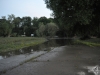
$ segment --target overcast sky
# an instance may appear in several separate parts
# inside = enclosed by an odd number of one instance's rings
[[[13,14],[17,17],[20,16],[18,17],[29,16],[33,18],[34,17],[39,17],[37,18],[44,16],[48,18],[49,18],[51,13],[53,12],[51,11],[50,10],[46,8],[46,5],[44,1],[42,0],[0,0],[0,17],[3,16],[7,16],[11,14]]]

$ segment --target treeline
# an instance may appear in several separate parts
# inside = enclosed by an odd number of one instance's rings
[[[21,17],[15,17],[15,15],[14,14],[8,15],[8,18],[5,17],[7,16],[2,16],[2,18],[0,20],[0,36],[9,37],[10,36],[14,37],[21,36],[31,36],[32,33],[34,36],[44,37],[42,36],[48,36],[52,37],[56,35],[56,33],[59,29],[59,27],[54,23],[54,19],[53,18],[39,17],[41,18],[34,17],[32,20],[32,18],[28,16],[29,17],[25,17],[19,18]]]
[[[65,35],[63,36],[73,36],[75,35],[84,37],[95,36],[100,37],[100,0],[44,0],[47,6],[47,8],[53,11],[53,15],[56,20],[56,23],[59,25],[60,29],[60,33],[63,34]]]
[[[31,36],[31,34],[34,34],[34,36],[51,36],[51,37],[56,35],[60,37],[68,37],[79,36],[83,38],[81,39],[90,38],[90,36],[93,36],[100,37],[100,0],[44,0],[48,8],[54,12],[52,14],[54,18],[52,18],[40,17],[41,18],[34,17],[32,20],[31,17],[25,17],[19,18],[21,17],[16,17],[13,15],[8,15],[8,17],[7,19],[4,15],[0,21],[0,36],[20,36],[22,35]]]

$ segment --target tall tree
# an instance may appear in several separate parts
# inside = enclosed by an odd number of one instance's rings
[[[40,23],[41,22],[45,25],[50,22],[49,21],[46,17],[40,17],[38,21]]]
[[[86,25],[90,23],[91,21],[91,19],[93,15],[92,13],[93,11],[92,5],[93,7],[94,0],[44,0],[47,6],[47,8],[48,8],[53,11],[54,18],[56,18],[58,23],[59,23],[60,28],[63,28],[61,29],[65,31],[63,32],[68,32],[69,29],[73,27],[73,24],[74,26],[77,22],[81,25]]]
[[[23,17],[22,20],[23,26],[29,26],[27,27],[31,26],[32,21],[31,23],[32,20],[31,17]]]
[[[60,29],[59,28],[56,24],[51,22],[52,23],[47,23],[46,28],[46,33],[51,37],[55,36],[56,32]]]
[[[13,14],[9,15],[8,16],[8,20],[12,25],[13,23],[13,19],[14,21],[15,15]]]
[[[32,21],[34,27],[38,28],[38,23],[39,25],[38,18],[36,17],[34,17]]]
[[[10,22],[5,19],[1,19],[0,22],[0,36],[2,36],[6,37],[10,35],[12,31],[12,27],[10,23],[8,23]]]
[[[12,30],[14,27],[15,26],[13,20],[15,19],[15,15],[13,14],[9,15],[8,16],[8,22],[10,23],[9,26],[9,31],[8,36],[10,36],[12,32]]]
[[[40,21],[38,29],[36,30],[36,34],[37,36],[41,36],[41,37],[45,36],[45,25],[41,22]]]
[[[100,39],[100,0],[94,0],[93,8],[94,10],[93,15],[94,15],[92,23],[93,25],[93,29],[92,30],[96,29],[96,34],[94,35],[98,34],[97,35]]]
[[[17,33],[16,34],[17,37],[20,33],[21,22],[21,18],[19,17],[15,17],[13,21],[15,26],[13,29],[13,33]]]
[[[31,17],[23,17],[21,22],[22,22],[22,26],[21,26],[22,32],[24,34],[24,33],[27,33],[28,35],[29,36],[30,32],[28,33],[29,30],[25,30],[25,27],[27,27],[27,29],[30,28],[32,26],[32,20]],[[25,30],[25,31],[24,30]]]

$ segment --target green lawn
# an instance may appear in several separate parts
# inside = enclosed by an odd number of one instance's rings
[[[9,37],[3,38],[5,37],[0,37],[0,52],[5,52],[13,50],[18,50],[18,49],[30,46],[34,46],[42,43],[46,41],[48,41],[44,38],[30,37]]]
[[[92,38],[94,39],[82,40],[75,40],[75,43],[79,44],[83,44],[88,46],[93,47],[97,46],[100,47],[100,38]]]

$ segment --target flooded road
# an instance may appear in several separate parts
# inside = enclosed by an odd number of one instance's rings
[[[90,47],[82,45],[73,45],[72,40],[66,39],[59,39],[55,40],[53,38],[50,42],[46,42],[45,45],[42,45],[42,50],[40,45],[40,48],[38,45],[38,51],[36,48],[36,51],[40,52],[41,49],[42,52],[46,52],[47,53],[45,53],[39,57],[38,57],[35,59],[25,63],[12,69],[7,70],[6,72],[2,73],[2,75],[100,75],[99,70],[100,72],[100,47]],[[33,54],[35,51],[35,49],[33,49]],[[47,52],[48,50],[50,50],[51,51]],[[1,59],[2,61],[5,59]],[[24,55],[26,54],[21,54]],[[10,62],[9,59],[8,61]],[[49,49],[51,49],[53,50],[51,50]],[[18,62],[18,59],[17,60]]]
[[[3,53],[0,53],[0,60],[3,59],[17,55],[26,54],[28,54],[38,51],[36,52],[41,51],[47,51],[52,49],[50,48],[62,46],[69,44],[72,44],[72,40],[70,39],[51,39],[51,40],[44,43],[36,46],[34,47],[32,46],[20,49],[15,51],[11,51]]]

